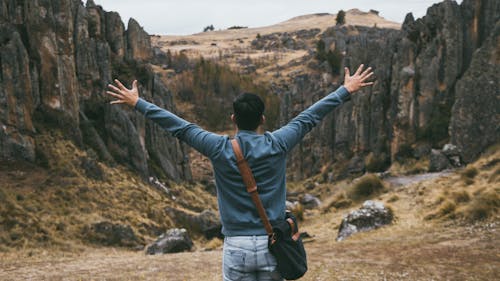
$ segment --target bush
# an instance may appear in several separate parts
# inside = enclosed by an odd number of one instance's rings
[[[212,25],[208,25],[210,26],[206,26],[203,30],[203,32],[214,31],[214,26]]]
[[[339,10],[336,17],[336,25],[341,25],[345,24],[345,18],[346,14],[345,11],[341,10]]]
[[[348,193],[348,197],[353,200],[356,201],[364,199],[377,194],[384,190],[384,186],[382,182],[376,175],[372,174],[367,174],[359,179],[350,189]]]
[[[464,179],[470,178],[468,179],[472,179],[476,176],[477,176],[479,172],[478,169],[472,166],[467,166],[461,173],[461,174]]]
[[[456,208],[456,204],[454,202],[447,200],[443,202],[438,210],[438,215],[442,217],[450,214],[454,212]]]
[[[471,198],[468,192],[464,190],[460,191],[452,192],[451,196],[454,202],[457,203],[462,203],[469,202]]]
[[[487,219],[497,213],[500,206],[500,198],[498,190],[492,190],[484,191],[474,197],[467,207],[461,214],[464,218],[471,222]]]

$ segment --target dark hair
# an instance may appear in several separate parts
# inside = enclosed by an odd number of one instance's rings
[[[265,107],[264,103],[260,97],[254,94],[250,93],[241,93],[233,102],[233,108],[237,127],[242,130],[256,130],[259,125],[260,125],[263,113],[264,113]]]

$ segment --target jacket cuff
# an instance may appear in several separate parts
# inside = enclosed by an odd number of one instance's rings
[[[145,113],[148,103],[149,102],[147,102],[141,98],[139,98],[135,106],[135,109],[140,112],[143,113]]]
[[[341,86],[337,91],[339,97],[341,98],[342,102],[346,102],[350,100],[351,99],[351,95],[347,89],[343,86]]]

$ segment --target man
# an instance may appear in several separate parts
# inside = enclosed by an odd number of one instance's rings
[[[125,88],[120,81],[115,80],[116,86],[110,85],[107,93],[116,99],[111,104],[126,104],[133,107],[176,137],[193,147],[211,160],[216,181],[219,210],[223,228],[221,232],[225,235],[223,255],[223,280],[282,280],[276,269],[276,261],[267,249],[267,235],[253,202],[248,194],[236,164],[236,160],[229,137],[207,132],[196,125],[188,122],[170,112],[158,107],[139,98],[137,81],[133,82],[132,89]],[[308,108],[283,127],[273,132],[257,133],[257,129],[265,122],[264,111],[264,104],[258,96],[246,93],[239,96],[233,103],[234,113],[230,116],[236,127],[236,138],[239,142],[245,158],[248,162],[257,183],[259,194],[270,221],[283,220],[285,215],[286,185],[285,181],[286,155],[300,140],[330,112],[337,106],[350,99],[350,95],[362,88],[373,84],[373,82],[364,82],[373,74],[370,67],[363,71],[364,66],[362,64],[353,75],[345,67],[345,78],[343,86]]]

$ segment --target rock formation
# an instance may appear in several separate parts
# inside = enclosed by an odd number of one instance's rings
[[[290,156],[291,178],[298,179],[319,173],[326,163],[345,163],[336,170],[339,177],[349,175],[348,163],[354,156],[357,170],[363,171],[363,160],[367,165],[369,154],[376,172],[387,168],[391,162],[406,158],[430,156],[431,148],[440,148],[448,142],[457,145],[465,162],[470,162],[489,146],[500,140],[499,119],[500,70],[498,28],[500,13],[500,2],[492,0],[465,0],[459,5],[453,1],[444,1],[429,8],[426,16],[416,20],[408,13],[401,30],[393,30],[352,26],[332,27],[321,34],[320,38],[325,42],[326,50],[336,50],[343,54],[343,64],[354,70],[361,63],[374,67],[375,84],[353,96],[353,101],[343,105],[332,114],[316,129],[312,131]],[[280,86],[278,92],[282,96],[281,119],[283,124],[337,85],[330,86],[331,77],[320,65],[315,72],[292,77],[294,83]],[[343,77],[342,70],[339,77]]]
[[[92,1],[87,1],[86,7],[78,0],[24,1],[0,0],[0,157],[6,159],[22,159],[35,163],[41,151],[37,151],[36,140],[38,134],[54,129],[61,130],[64,136],[71,139],[82,147],[93,149],[102,161],[127,165],[146,177],[153,172],[158,176],[165,176],[173,180],[190,179],[189,164],[182,145],[176,140],[132,110],[119,106],[111,106],[105,94],[106,87],[115,77],[130,85],[132,78],[139,78],[141,95],[167,109],[174,110],[171,93],[146,63],[153,56],[149,36],[135,20],[131,19],[126,31],[119,15],[114,12],[106,12]]]

